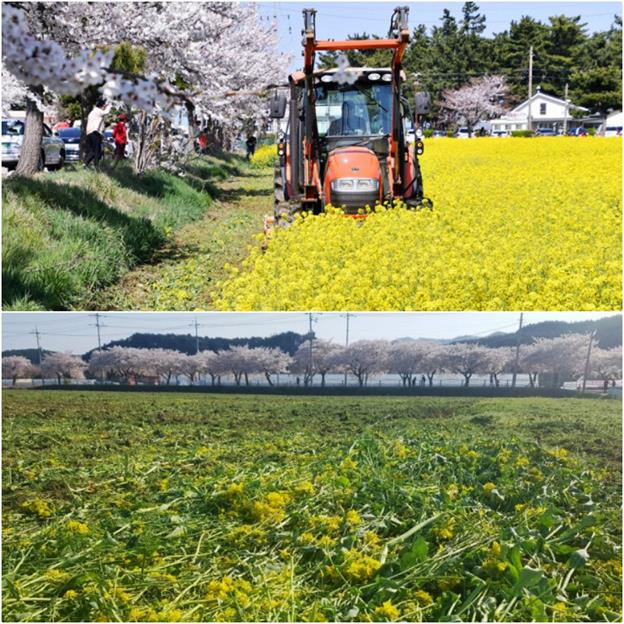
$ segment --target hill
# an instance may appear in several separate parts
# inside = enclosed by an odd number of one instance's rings
[[[569,323],[561,321],[550,321],[528,325],[521,330],[521,344],[527,344],[540,337],[552,338],[569,333],[587,333],[595,331],[598,345],[602,348],[610,348],[622,345],[622,315],[616,315],[595,320]],[[462,342],[477,343],[490,347],[512,346],[516,344],[517,331],[512,333],[498,333],[483,337],[462,337],[456,338],[451,342]]]
[[[308,336],[292,332],[285,332],[264,338],[260,337],[238,338],[217,338],[199,337],[199,351],[207,350],[218,351],[227,349],[232,346],[248,346],[252,348],[264,347],[271,348],[279,348],[293,356],[300,344],[306,340]],[[173,349],[191,355],[196,352],[196,337],[190,334],[164,334],[136,333],[127,338],[109,342],[101,347],[105,349],[117,346],[124,347]],[[84,354],[84,358],[88,360],[92,351]]]

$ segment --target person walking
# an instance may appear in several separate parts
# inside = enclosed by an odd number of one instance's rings
[[[250,133],[247,138],[246,142],[247,152],[246,159],[249,161],[255,152],[257,141],[256,137]]]
[[[99,167],[99,162],[102,157],[102,143],[103,139],[106,115],[110,112],[111,104],[101,97],[97,101],[93,109],[89,114],[87,119],[86,136],[86,152],[84,162],[84,167],[88,168],[92,161],[96,169]]]
[[[125,153],[128,140],[127,137],[127,131],[125,123],[127,121],[127,117],[124,113],[118,114],[118,121],[113,128],[113,137],[115,144],[115,149],[113,157],[114,160],[113,167],[115,169],[119,161],[125,158]]]

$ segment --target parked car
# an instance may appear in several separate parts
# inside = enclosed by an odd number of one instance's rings
[[[80,144],[81,136],[81,131],[80,127],[63,128],[58,131],[59,136],[65,144],[66,162],[81,162],[81,156]],[[112,141],[112,132],[106,131],[104,140],[102,146],[103,154],[103,158],[112,158],[114,151],[114,141]]]
[[[472,136],[468,128],[462,127],[464,128],[459,128],[455,134],[455,137],[458,138],[465,139],[472,138]]]
[[[604,135],[605,137],[609,137],[622,136],[622,126],[607,126],[605,129]]]
[[[587,130],[583,127],[579,127],[577,128],[573,128],[569,130],[568,135],[571,136],[584,137],[588,136],[588,134]]]
[[[11,169],[16,166],[20,156],[24,133],[25,123],[24,119],[2,119],[2,150],[1,154],[2,166]],[[62,168],[66,157],[65,145],[63,141],[60,137],[54,135],[48,126],[44,124],[39,167],[41,170],[45,166],[50,170],[54,170]]]
[[[445,131],[439,130],[434,130],[432,134],[432,138],[439,138],[446,137],[447,135]]]
[[[507,130],[494,130],[491,135],[492,137],[496,137],[500,138],[509,137],[511,136],[511,132]]]
[[[535,132],[535,136],[546,137],[548,137],[553,136],[551,137],[557,136],[557,132],[554,129],[550,128],[538,128]]]
[[[64,143],[65,146],[66,162],[78,162],[81,160],[80,149],[80,141],[81,131],[79,127],[73,127],[69,128],[65,128],[58,130],[58,134]]]

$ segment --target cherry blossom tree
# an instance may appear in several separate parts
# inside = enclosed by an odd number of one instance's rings
[[[245,384],[249,386],[249,374],[260,371],[260,365],[257,351],[246,346],[233,346],[226,350],[218,352],[218,355],[222,369],[232,374],[236,385],[240,386],[243,376],[245,379]]]
[[[521,348],[521,368],[529,374],[531,387],[535,385],[538,374],[548,374],[552,376],[552,387],[558,387],[561,379],[573,377],[583,373],[588,345],[590,338],[587,334],[568,334],[554,338],[538,338],[530,346]]]
[[[88,87],[97,87],[106,98],[125,104],[129,109],[138,110],[138,152],[143,158],[142,166],[148,166],[156,155],[167,156],[174,145],[167,130],[168,112],[176,102],[187,107],[192,138],[196,131],[195,119],[211,120],[214,126],[223,128],[222,139],[228,143],[247,124],[258,124],[266,115],[263,99],[267,87],[281,79],[289,58],[278,53],[276,26],[262,24],[254,6],[216,2],[166,3],[162,2],[52,3],[35,2],[3,5],[3,58],[5,67],[40,98],[45,88],[58,95],[78,95]],[[148,63],[145,76],[120,72],[111,67],[115,45],[125,42],[146,50]],[[28,104],[25,145],[38,148],[41,138],[41,118],[34,99]],[[18,173],[30,175],[37,166],[25,160]],[[161,146],[160,150],[152,150],[157,139]],[[171,83],[178,85],[185,91],[173,87]]]
[[[97,378],[105,378],[110,376],[122,378],[127,382],[133,382],[138,376],[145,375],[153,376],[157,374],[154,365],[154,350],[125,347],[115,347],[99,352],[94,352],[91,356],[88,369],[90,374]]]
[[[437,372],[443,369],[445,353],[445,346],[434,342],[427,344],[422,361],[423,371],[428,381],[429,387],[432,387],[434,378]]]
[[[436,349],[436,343],[422,340],[393,343],[389,346],[388,353],[388,372],[398,374],[401,379],[403,386],[410,386],[415,385],[416,377],[417,373],[423,373],[428,367],[430,356]]]
[[[33,374],[34,367],[31,362],[27,358],[20,356],[7,356],[2,358],[2,375],[3,379],[12,379],[12,385],[16,384],[17,379],[21,378],[25,378]]]
[[[261,348],[252,349],[254,357],[258,366],[259,371],[263,372],[270,386],[274,386],[271,376],[286,372],[293,362],[293,358],[282,350],[277,348],[273,348],[259,347]]]
[[[468,387],[472,376],[476,373],[483,373],[488,372],[489,360],[489,349],[478,344],[466,343],[449,344],[444,351],[443,368],[450,371],[461,374],[464,378],[464,387]]]
[[[290,369],[292,373],[302,374],[304,378],[304,385],[306,386],[312,383],[314,377],[318,374],[321,376],[321,386],[324,387],[326,382],[326,375],[331,371],[337,371],[340,367],[340,355],[343,348],[330,341],[316,339],[312,341],[312,351],[310,354],[310,340],[304,342],[300,345],[295,353]]]
[[[606,391],[610,382],[614,384],[615,380],[622,378],[622,348],[618,347],[607,349],[596,347],[591,352],[590,368],[593,373],[597,374],[604,383]]]
[[[211,378],[211,385],[214,386],[216,381],[220,380],[221,375],[222,375],[229,371],[224,366],[224,357],[219,355],[217,352],[207,350],[201,352],[195,356],[200,363],[200,373],[203,375],[209,375]]]
[[[52,353],[45,356],[41,365],[41,373],[44,378],[56,377],[59,385],[66,379],[83,379],[85,370],[88,366],[81,358],[70,353]]]
[[[370,376],[381,373],[386,372],[388,367],[388,342],[383,340],[360,340],[350,344],[341,351],[337,362],[343,366],[358,379],[359,386],[363,386],[367,384]]]
[[[505,110],[504,101],[508,94],[508,88],[504,77],[494,75],[471,79],[466,85],[454,90],[446,90],[442,92],[441,107],[447,119],[456,123],[464,120],[471,134],[474,127],[479,121],[489,119],[500,116]]]
[[[487,371],[490,376],[490,384],[494,384],[497,388],[500,384],[499,375],[510,370],[513,365],[515,354],[515,350],[510,347],[499,347],[497,348],[489,348],[487,352]]]

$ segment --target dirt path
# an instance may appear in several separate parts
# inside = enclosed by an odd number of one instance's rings
[[[152,264],[138,266],[119,283],[107,289],[97,297],[94,308],[114,310],[204,310],[212,308],[211,301],[216,283],[226,276],[225,265],[239,262],[247,253],[247,247],[252,241],[253,235],[261,232],[263,215],[271,211],[273,203],[272,186],[272,171],[245,169],[241,175],[216,183],[221,192],[219,199],[213,203],[202,219],[184,226],[175,235],[170,247],[161,250]]]

